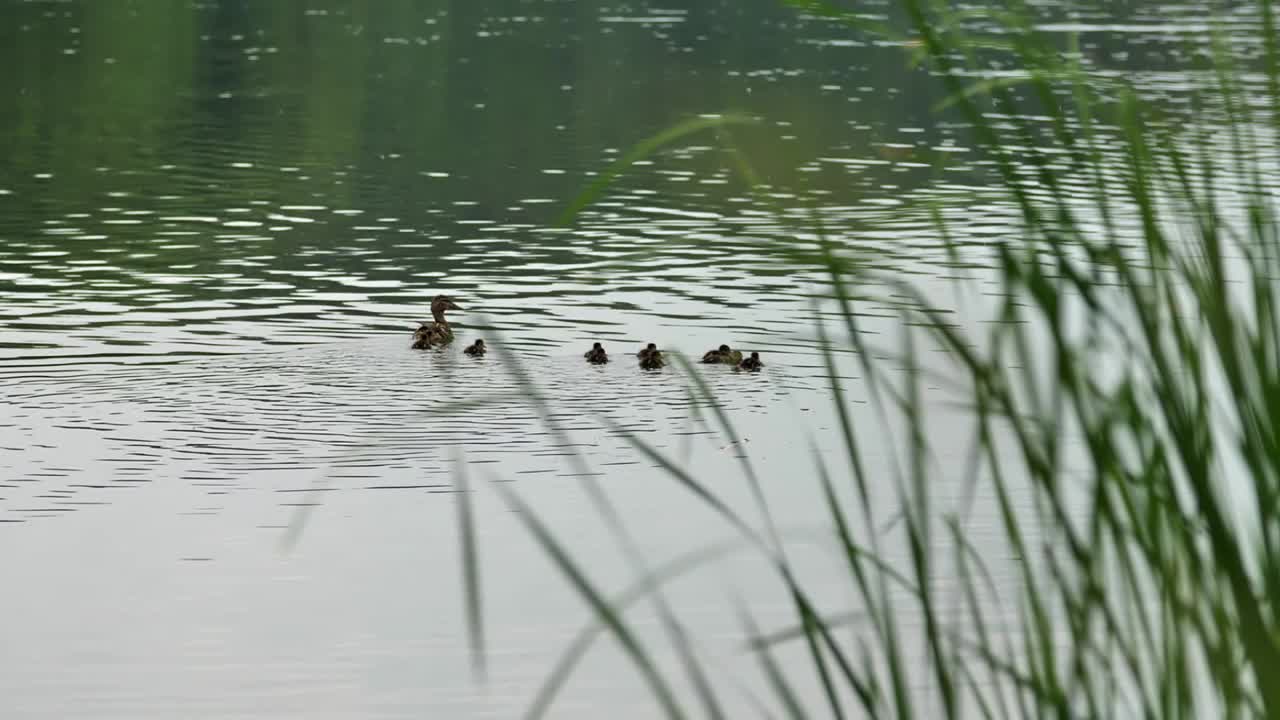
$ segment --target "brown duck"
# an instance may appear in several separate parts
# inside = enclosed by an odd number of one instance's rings
[[[475,357],[481,357],[485,355],[487,348],[482,339],[477,339],[473,344],[465,348],[463,352],[467,355]]]
[[[708,364],[722,364],[737,365],[743,361],[742,351],[732,350],[728,344],[722,344],[719,348],[711,350],[704,354],[701,363]]]
[[[595,342],[591,350],[584,354],[585,359],[592,364],[604,364],[610,361],[600,342]]]
[[[764,367],[764,363],[760,360],[758,352],[752,352],[749,357],[742,360],[737,366],[738,369],[748,371],[758,371]]]
[[[442,346],[447,344],[453,340],[453,331],[445,317],[445,310],[463,310],[445,295],[438,295],[432,299],[431,308],[433,322],[423,321],[414,334],[412,348],[417,349],[423,349]]]
[[[659,369],[665,366],[665,362],[660,351],[654,343],[649,343],[646,347],[641,350],[637,355],[639,359],[639,364],[642,369],[648,370]]]

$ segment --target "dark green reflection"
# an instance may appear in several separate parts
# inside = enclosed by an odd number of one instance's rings
[[[941,196],[955,208],[971,208],[984,180],[982,160],[966,152],[963,126],[933,109],[940,97],[937,83],[909,65],[901,49],[827,19],[809,18],[771,1],[666,4],[443,0],[112,3],[0,3],[0,213],[0,292],[7,347],[58,345],[92,328],[98,343],[124,345],[151,340],[110,332],[114,326],[182,325],[194,333],[289,341],[252,324],[324,317],[324,327],[400,326],[403,310],[440,288],[507,299],[491,308],[500,314],[523,298],[572,296],[578,306],[646,305],[625,294],[648,282],[691,301],[743,308],[771,287],[798,288],[785,267],[769,263],[772,241],[795,234],[744,191],[728,148],[739,149],[795,221],[811,203],[829,207],[827,221],[884,261],[913,262],[931,239],[923,209],[897,205],[934,181],[940,146],[957,146],[942,177],[966,190]],[[710,133],[632,170],[574,233],[549,227],[562,205],[625,148],[692,115],[726,111],[757,115],[763,122],[718,138]],[[903,242],[861,234],[861,228],[892,219]],[[1103,59],[1118,40],[1104,34],[1085,46]],[[889,5],[869,10],[896,21]]]

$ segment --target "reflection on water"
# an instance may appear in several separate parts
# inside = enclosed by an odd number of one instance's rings
[[[982,271],[982,248],[1019,232],[1015,213],[988,188],[996,160],[971,151],[960,117],[937,111],[938,81],[904,63],[901,46],[763,0],[675,5],[502,1],[112,3],[10,1],[0,11],[0,287],[0,574],[11,580],[0,607],[0,692],[29,717],[189,715],[199,706],[215,715],[386,716],[510,717],[521,707],[582,614],[500,505],[481,513],[494,584],[496,677],[486,696],[467,676],[453,557],[452,482],[460,462],[477,478],[510,481],[573,537],[593,573],[622,574],[564,456],[579,452],[648,535],[646,547],[669,554],[715,540],[714,526],[627,448],[620,431],[640,434],[731,490],[739,476],[734,456],[749,443],[782,513],[812,526],[805,431],[814,431],[824,455],[833,419],[811,327],[814,300],[828,314],[821,280],[788,254],[820,223],[843,251],[937,291],[948,277]],[[1192,6],[1043,7],[1043,33],[1079,33],[1082,62],[1100,83],[1123,76],[1177,122],[1191,113],[1209,20],[1250,58],[1263,51],[1236,37],[1258,24],[1245,10],[1214,19]],[[649,340],[692,359],[723,342],[765,354],[760,376],[700,368],[740,430],[731,440],[709,430],[680,370],[641,373],[631,353]],[[570,228],[555,223],[567,200],[641,139],[690,117],[729,111],[758,117],[758,124],[693,136],[635,165]],[[644,699],[626,667],[604,661],[592,665],[561,717],[594,717]],[[1055,131],[1034,111],[1001,122],[1026,131],[1005,155],[1037,195],[1037,161],[1061,169],[1068,189],[1087,195],[1092,179],[1071,175],[1069,156],[1037,155],[1027,141]],[[409,334],[439,291],[459,298],[459,344],[445,352],[409,351]],[[518,359],[544,392],[551,415],[574,432],[570,447],[548,432],[502,359]],[[736,637],[714,582],[680,604],[717,638]],[[278,560],[272,549],[297,506],[324,503],[298,555]],[[858,306],[868,329],[892,347],[894,314],[874,300]],[[776,610],[755,571],[741,576],[748,597]],[[590,368],[580,354],[598,339],[616,361]],[[477,336],[495,347],[479,362],[458,351]],[[1018,69],[993,58],[987,78],[1017,77]],[[739,177],[742,160],[764,183],[753,194]],[[935,232],[931,212],[949,221],[951,248]],[[897,9],[872,4],[869,11],[895,22]],[[856,366],[849,366],[853,402],[861,401]]]
[[[133,364],[94,367],[59,365],[0,379],[9,411],[0,422],[0,476],[8,478],[0,520],[11,522],[54,515],[109,501],[117,490],[142,483],[179,481],[204,489],[205,500],[223,502],[242,491],[294,493],[311,489],[318,477],[328,481],[327,490],[450,489],[459,451],[473,464],[496,464],[492,470],[519,476],[569,472],[563,457],[573,452],[599,467],[638,463],[616,431],[602,430],[611,421],[627,433],[706,434],[705,426],[691,422],[698,407],[677,370],[641,372],[630,347],[615,346],[611,364],[590,366],[575,355],[503,360],[514,348],[495,348],[483,359],[462,356],[458,346],[432,351],[411,351],[402,337],[167,365]],[[734,413],[763,413],[790,389],[803,389],[808,384],[779,368],[766,378],[715,365],[702,374]],[[560,446],[536,412],[510,363],[534,378],[559,426],[589,440],[573,447]],[[295,505],[299,497],[280,496],[281,505]]]

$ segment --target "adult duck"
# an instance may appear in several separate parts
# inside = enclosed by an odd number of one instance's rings
[[[445,317],[445,310],[463,310],[445,295],[436,295],[431,302],[432,322],[423,321],[414,334],[412,348],[417,349],[424,349],[442,346],[452,341],[454,336],[453,331]]]
[[[702,358],[701,362],[705,364],[722,364],[737,365],[743,361],[742,351],[732,350],[728,344],[722,344],[719,348],[708,351]]]

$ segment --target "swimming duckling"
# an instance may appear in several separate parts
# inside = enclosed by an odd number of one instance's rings
[[[464,353],[470,356],[481,357],[485,355],[487,349],[482,339],[477,339],[473,344],[464,349]]]
[[[758,352],[752,352],[748,358],[741,360],[736,367],[741,370],[752,371],[759,371],[764,365],[762,361],[760,360]]]
[[[433,319],[430,323],[423,321],[419,328],[415,331],[411,348],[416,349],[423,349],[445,345],[453,340],[453,331],[445,317],[445,310],[462,310],[451,299],[443,295],[438,295],[432,300],[431,309]]]
[[[725,364],[736,365],[742,361],[743,357],[741,351],[733,350],[727,344],[723,344],[717,349],[711,350],[704,354],[701,362],[705,364],[717,364],[721,363]]]
[[[610,361],[600,342],[595,342],[591,350],[585,353],[584,356],[589,363],[594,364],[604,364]]]
[[[641,369],[650,370],[659,369],[665,366],[665,362],[660,351],[655,344],[650,343],[645,349],[638,353]]]

